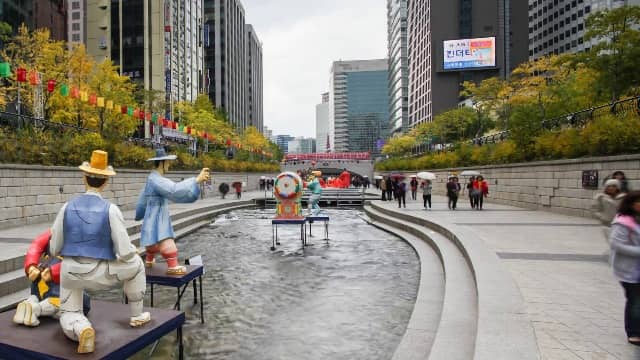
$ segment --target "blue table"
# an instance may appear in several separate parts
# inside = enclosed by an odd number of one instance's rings
[[[329,240],[329,223],[330,219],[329,216],[307,216],[306,219],[309,224],[309,236],[312,237],[312,223],[316,222],[316,221],[320,222],[324,222],[324,226],[325,234],[324,240]]]
[[[88,354],[76,354],[77,343],[68,339],[63,333],[58,320],[48,317],[40,317],[40,325],[32,328],[12,323],[14,309],[0,314],[0,359],[79,359],[83,360],[106,359],[125,359],[135,354],[173,330],[177,330],[179,360],[183,358],[182,327],[185,321],[185,314],[179,311],[150,308],[145,308],[151,315],[151,321],[143,326],[135,328],[129,327],[129,306],[124,304],[92,300],[91,307],[88,317],[96,332],[96,347],[95,352]]]
[[[272,245],[271,249],[273,252],[276,248],[275,246],[280,244],[278,236],[278,225],[300,225],[300,237],[302,244],[303,250],[306,245],[306,221],[305,217],[300,219],[272,219]]]
[[[150,286],[151,307],[154,307],[154,285],[167,286],[177,288],[177,299],[174,305],[174,310],[180,310],[180,306],[181,300],[190,282],[193,282],[194,298],[194,304],[198,304],[198,291],[196,285],[196,280],[199,284],[200,311],[201,323],[204,323],[203,299],[202,280],[202,276],[205,268],[201,265],[186,265],[187,273],[183,275],[166,275],[167,267],[166,263],[156,263],[150,268],[146,268],[146,281]]]

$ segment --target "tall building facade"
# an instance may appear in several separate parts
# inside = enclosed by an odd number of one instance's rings
[[[63,41],[67,40],[67,10],[65,6],[65,0],[34,0],[33,5],[33,29],[45,28],[49,29],[51,39]]]
[[[86,28],[87,24],[86,11],[86,0],[71,0],[66,2],[67,10],[67,39],[70,47],[72,46],[86,43]]]
[[[387,0],[388,35],[389,80],[389,99],[390,129],[392,134],[405,132],[408,127],[408,75],[407,30],[407,4],[408,0]]]
[[[33,5],[32,1],[16,0],[0,0],[0,20],[9,24],[15,32],[23,23],[29,26],[32,24],[33,18],[32,16],[33,12]]]
[[[171,104],[180,101],[194,101],[198,94],[202,92],[204,62],[203,39],[202,33],[204,13],[202,0],[110,0],[86,0],[86,50],[99,62],[109,58],[120,67],[121,73],[144,85],[145,89],[164,92],[168,105],[167,114],[171,117]]]
[[[310,138],[298,137],[293,140],[289,140],[287,148],[287,153],[292,154],[308,154],[316,152],[316,139]]]
[[[316,144],[317,152],[322,153],[330,151],[330,147],[329,106],[329,93],[322,93],[322,99],[321,103],[316,105]]]
[[[586,29],[585,23],[588,16],[595,12],[626,5],[640,5],[640,0],[529,0],[528,14],[529,32],[529,49],[528,54],[530,59],[536,59],[547,55],[588,51],[593,44],[584,40]]]
[[[263,70],[262,45],[252,25],[246,25],[247,34],[246,38],[247,42],[247,66],[248,74],[247,94],[248,98],[246,103],[248,107],[247,113],[248,117],[248,125],[253,126],[260,130],[263,128]]]
[[[294,137],[289,135],[276,135],[274,139],[276,141],[274,141],[280,148],[283,152],[285,154],[289,153],[288,152],[288,147],[289,141],[294,140]]]
[[[505,0],[475,0],[441,1],[408,0],[408,58],[409,74],[408,91],[409,97],[408,124],[411,129],[421,123],[431,121],[437,114],[457,106],[460,100],[461,84],[465,81],[479,82],[484,79],[495,76],[507,77],[514,68],[528,59],[527,38],[527,3],[523,1]],[[476,61],[461,61],[469,54],[477,54],[473,49],[481,49]]]
[[[243,129],[248,125],[247,102],[247,40],[247,31],[245,21],[245,10],[240,0],[205,0],[205,8],[206,30],[208,34],[208,45],[205,56],[205,75],[208,93],[211,100],[214,105],[225,110],[231,123],[239,129]]]
[[[331,149],[336,152],[369,152],[375,155],[379,153],[375,142],[388,136],[389,118],[388,63],[388,59],[377,59],[374,60],[338,61],[333,63],[330,78],[329,115]]]

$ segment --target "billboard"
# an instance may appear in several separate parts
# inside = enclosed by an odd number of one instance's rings
[[[495,54],[495,37],[487,37],[485,38],[462,39],[454,40],[448,40],[444,41],[444,59],[443,66],[444,70],[462,70],[478,68],[496,67]]]

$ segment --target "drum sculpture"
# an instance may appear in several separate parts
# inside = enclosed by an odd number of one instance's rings
[[[277,176],[274,186],[274,195],[277,201],[276,214],[276,219],[303,219],[301,207],[301,198],[303,194],[304,185],[302,179],[297,174],[290,172],[284,172]]]

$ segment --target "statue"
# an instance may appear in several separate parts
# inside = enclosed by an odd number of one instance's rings
[[[308,204],[308,212],[312,215],[317,216],[321,210],[318,204],[322,194],[322,188],[321,184],[318,179],[322,173],[319,171],[312,171],[309,177],[309,182],[307,183],[307,187],[312,193],[309,199]]]
[[[156,156],[146,161],[154,161],[155,167],[149,176],[137,203],[136,209],[135,220],[140,220],[144,219],[142,224],[140,245],[146,247],[145,266],[150,267],[154,265],[156,253],[160,252],[161,256],[167,261],[167,275],[182,275],[186,273],[186,268],[178,264],[178,251],[174,241],[175,237],[168,209],[168,200],[178,203],[192,203],[196,201],[200,194],[199,184],[209,180],[209,168],[203,168],[198,176],[176,183],[163,176],[169,171],[170,161],[177,159],[177,155],[167,155],[163,148],[158,148],[156,152]]]
[[[278,202],[276,209],[276,219],[303,219],[300,202],[303,192],[303,186],[301,178],[297,174],[290,172],[285,172],[280,174],[279,174],[275,181],[274,188],[274,195]]]
[[[85,162],[78,167],[83,171],[86,193],[76,197],[64,204],[58,213],[51,229],[50,249],[52,256],[63,255],[60,277],[60,323],[65,336],[78,342],[77,353],[92,353],[95,349],[96,333],[83,311],[83,289],[99,290],[112,288],[123,284],[124,292],[129,301],[130,311],[129,325],[133,327],[142,326],[150,321],[150,312],[143,312],[143,300],[146,288],[144,265],[129,237],[122,213],[117,206],[102,198],[101,194],[107,185],[109,178],[116,174],[112,167],[108,165],[108,155],[105,151],[94,150],[89,163]]]
[[[59,317],[60,304],[60,278],[61,258],[49,256],[49,245],[51,234],[51,230],[47,230],[35,238],[30,245],[25,256],[24,267],[26,275],[32,283],[30,289],[31,295],[25,300],[18,304],[13,319],[13,323],[34,327],[40,325],[39,316],[46,316]],[[83,311],[85,315],[89,312],[90,308],[88,295],[83,294]]]

